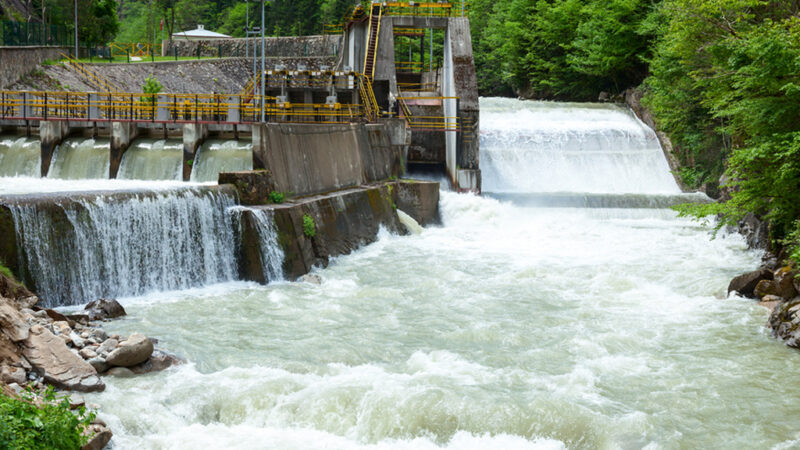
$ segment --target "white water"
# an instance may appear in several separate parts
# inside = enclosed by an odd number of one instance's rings
[[[40,141],[37,139],[13,135],[0,135],[0,177],[28,176],[32,177],[40,175],[41,168]]]
[[[537,192],[676,194],[681,192],[672,177],[655,133],[635,117],[629,110],[613,105],[540,102],[521,102],[511,99],[494,99],[481,104],[481,164],[484,192]]]
[[[108,329],[123,333],[138,331],[160,338],[160,345],[189,358],[190,364],[146,376],[125,379],[107,378],[108,391],[86,398],[101,405],[101,415],[114,430],[114,448],[470,449],[567,448],[786,448],[797,446],[800,385],[800,354],[769,337],[763,327],[768,312],[748,299],[723,298],[729,278],[757,266],[760,254],[747,251],[740,235],[726,235],[710,241],[708,230],[663,208],[538,208],[511,201],[441,192],[443,226],[425,228],[421,234],[401,237],[383,233],[378,242],[334,261],[319,273],[323,284],[277,282],[268,286],[236,283],[122,299],[130,316],[107,324]],[[510,100],[482,99],[482,151],[485,186],[499,186],[497,157],[507,149],[491,144],[502,124],[499,119],[534,106]],[[673,191],[654,156],[647,164],[634,161],[653,183],[648,193]],[[553,113],[580,125],[581,117],[602,117],[602,108],[588,105],[589,115],[574,105],[547,105]],[[521,159],[513,176],[523,180],[548,171]],[[578,179],[575,189],[563,184],[558,190],[584,193],[588,188]],[[606,161],[601,165],[622,174],[625,169]],[[628,141],[623,131],[604,133]],[[538,193],[523,184],[515,192]],[[614,118],[608,126],[629,128]]]
[[[24,249],[22,266],[26,268],[23,278],[32,286],[48,306],[84,303],[96,298],[143,294],[148,292],[180,289],[236,279],[235,238],[228,208],[234,205],[234,197],[198,188],[121,195],[80,197],[63,196],[55,205],[51,202],[40,203],[25,197],[6,197],[3,201],[9,204],[14,220],[18,249]]]
[[[217,181],[219,172],[230,172],[246,170],[252,170],[253,166],[252,145],[250,141],[242,140],[238,141],[230,140],[209,139],[204,142],[198,150],[194,160],[190,181],[201,182]]]
[[[183,148],[183,142],[179,139],[160,140],[148,139],[137,139],[130,146],[123,155],[117,178],[124,179],[153,180],[173,180],[178,181],[182,180]]]
[[[273,214],[271,210],[241,206],[231,208],[232,212],[236,214],[240,221],[243,213],[247,212],[250,216],[259,238],[260,250],[259,255],[263,272],[264,279],[269,282],[280,281],[284,279],[282,266],[284,259],[284,252],[278,241],[278,233],[273,218]],[[241,221],[238,226],[241,227]]]
[[[106,138],[68,138],[56,147],[47,176],[51,178],[68,179],[109,179],[110,153],[110,140]]]

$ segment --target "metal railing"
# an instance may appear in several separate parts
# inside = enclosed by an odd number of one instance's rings
[[[414,116],[411,111],[407,102],[417,100],[437,100],[441,101],[449,99],[456,99],[459,97],[406,97],[400,96],[395,99],[399,102],[405,119],[409,128],[416,131],[423,131],[446,132],[450,131],[457,132],[462,131],[462,127],[461,118],[457,116],[452,117],[444,116],[431,116],[427,115],[421,116],[420,115]]]
[[[112,43],[109,45],[111,56],[114,57],[125,57],[130,56],[149,57],[152,55],[161,56],[162,52],[162,47],[161,43]]]
[[[32,91],[0,91],[0,120],[59,120],[82,121],[115,121],[177,123],[260,123],[262,106],[268,122],[318,123],[362,122],[366,117],[364,106],[357,104],[335,103],[278,103],[276,97],[254,95],[248,103],[241,95],[205,94],[156,94],[93,92],[83,93]]]
[[[61,25],[51,25],[33,22],[22,22],[0,21],[0,46],[69,46],[74,45],[73,36],[68,31],[66,27]]]
[[[402,92],[436,92],[439,86],[437,82],[419,83],[403,83],[397,82],[398,90]]]
[[[65,65],[68,68],[84,79],[87,84],[100,91],[111,92],[119,92],[123,90],[117,85],[111,82],[97,73],[91,70],[73,58],[63,53],[60,55],[66,60]]]
[[[455,0],[448,2],[428,2],[406,1],[396,1],[382,2],[386,9],[385,15],[390,16],[410,16],[433,17],[451,17],[466,16],[468,13],[468,0]]]
[[[422,72],[424,67],[423,62],[417,61],[395,61],[396,71],[399,72]]]

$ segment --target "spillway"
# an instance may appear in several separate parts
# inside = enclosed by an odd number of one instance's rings
[[[117,178],[122,179],[155,180],[182,180],[183,142],[179,139],[148,139],[144,138],[135,140],[123,154]]]
[[[24,269],[23,279],[32,286],[48,306],[79,304],[97,298],[141,295],[148,292],[174,290],[237,279],[234,232],[229,210],[235,203],[234,191],[205,188],[184,188],[159,191],[137,191],[117,193],[93,193],[7,196],[0,201],[13,215],[17,244]]]
[[[203,143],[198,150],[193,162],[193,167],[191,175],[191,181],[200,182],[208,182],[217,181],[219,172],[230,172],[253,169],[252,142],[245,140],[231,140],[209,139]]]
[[[51,178],[66,179],[103,179],[109,177],[110,155],[110,140],[106,138],[77,138],[67,138],[56,147],[47,176]]]
[[[0,135],[0,177],[13,177],[17,176],[34,177],[39,177],[41,169],[41,162],[40,141],[37,139],[14,135]]]

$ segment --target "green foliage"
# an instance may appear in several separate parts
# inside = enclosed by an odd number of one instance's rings
[[[639,83],[646,74],[646,65],[642,59],[648,55],[652,29],[643,25],[655,0],[513,0],[502,2],[491,0],[477,0],[471,3],[470,15],[480,92],[485,95],[508,94],[515,91],[537,98],[558,98],[576,100],[594,100],[602,90],[615,93]]]
[[[284,202],[286,197],[285,193],[280,192],[276,191],[271,191],[269,195],[270,200],[274,203],[275,203],[279,204]]]
[[[30,393],[25,394],[22,400],[13,398],[0,394],[0,415],[3,419],[0,423],[0,448],[19,449],[77,449],[88,441],[88,437],[81,434],[95,417],[94,413],[88,413],[82,406],[75,415],[71,412],[68,398],[58,400],[51,386],[44,393],[42,405],[36,406],[33,402],[34,394]]]
[[[155,103],[156,98],[158,93],[162,91],[163,87],[159,81],[155,77],[151,75],[145,79],[145,82],[142,86],[142,93],[151,95],[142,95],[139,99],[143,102]]]
[[[13,274],[9,268],[4,265],[2,260],[0,260],[0,274],[12,279],[16,279],[15,278]]]
[[[313,238],[316,234],[316,226],[314,218],[307,214],[303,214],[303,231],[305,236],[309,238]]]

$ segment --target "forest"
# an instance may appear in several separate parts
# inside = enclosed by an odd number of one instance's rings
[[[640,88],[646,93],[643,100],[671,140],[681,164],[679,175],[688,186],[716,194],[722,189],[724,201],[702,207],[683,207],[683,214],[697,215],[718,214],[721,226],[735,224],[749,212],[769,221],[771,236],[776,247],[786,246],[800,262],[800,110],[800,0],[471,0],[469,14],[481,95],[501,95],[550,100],[596,101],[601,93],[613,99],[628,88]],[[206,28],[234,36],[243,36],[247,16],[251,26],[260,24],[260,2],[189,0],[78,0],[81,19],[81,41],[95,43],[157,41],[173,32],[194,28],[202,23]],[[355,0],[276,0],[266,3],[266,30],[269,35],[320,34],[324,23],[338,23]],[[5,18],[71,24],[71,0],[27,0],[28,17],[22,17],[3,0]]]

